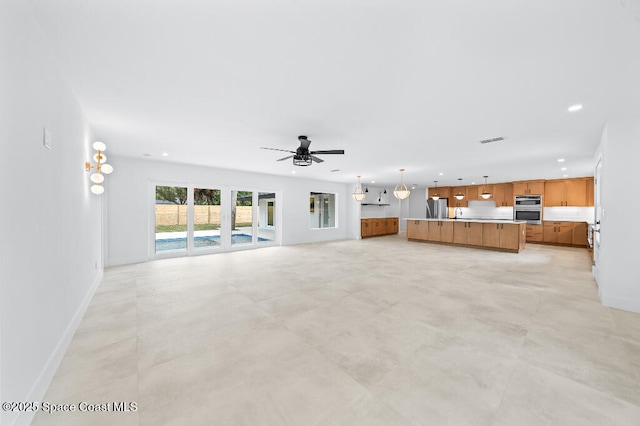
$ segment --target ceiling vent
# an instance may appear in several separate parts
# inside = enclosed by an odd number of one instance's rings
[[[506,139],[503,137],[497,137],[495,138],[485,139],[480,141],[481,144],[487,144],[502,141]]]

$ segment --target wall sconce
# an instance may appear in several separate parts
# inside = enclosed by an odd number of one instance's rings
[[[90,177],[91,181],[95,184],[91,186],[91,192],[98,195],[104,193],[104,188],[101,184],[104,180],[103,174],[109,174],[113,172],[113,167],[106,163],[106,157],[103,153],[106,149],[106,145],[102,142],[97,141],[93,143],[93,148],[98,152],[93,156],[93,160],[98,164],[92,167],[89,161],[85,162],[85,169],[87,172],[95,168],[95,172]]]

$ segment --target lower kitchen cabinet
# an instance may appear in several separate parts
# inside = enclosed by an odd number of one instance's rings
[[[398,224],[399,218],[395,217],[391,218],[373,218],[361,219],[361,238],[365,238],[386,235],[398,234]]]
[[[454,231],[453,227],[454,223],[450,221],[430,221],[428,228],[428,241],[439,242],[443,242],[452,243]]]
[[[544,221],[543,224],[544,243],[559,244],[564,245],[587,246],[587,224],[583,222],[548,221]]]
[[[519,250],[520,246],[520,240],[526,238],[526,232],[523,224],[497,223],[482,223],[482,246],[488,247],[515,250]]]
[[[523,250],[525,246],[525,223],[502,223],[455,220],[427,220],[407,219],[407,239],[417,241],[435,242],[515,252]]]
[[[526,242],[543,242],[544,238],[543,225],[527,224],[526,227]]]
[[[474,222],[453,222],[453,242],[456,244],[471,245],[482,246],[482,223]]]

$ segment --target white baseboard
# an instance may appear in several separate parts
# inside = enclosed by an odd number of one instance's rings
[[[42,401],[54,376],[79,325],[103,277],[103,270],[100,270],[85,297],[80,305],[48,360],[28,394],[25,401]],[[32,422],[35,412],[21,412],[13,421],[12,426],[28,426]]]
[[[605,294],[599,290],[599,294],[602,304],[605,306],[617,309],[639,313],[640,313],[640,298],[634,300],[630,300],[629,298],[618,297]]]

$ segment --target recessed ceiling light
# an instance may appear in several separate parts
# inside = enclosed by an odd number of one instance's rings
[[[443,176],[444,174],[445,173],[441,172],[440,171],[439,176]]]
[[[580,110],[584,107],[580,104],[576,104],[569,107],[568,110],[570,112],[575,112]]]
[[[561,158],[556,161],[560,162],[564,162],[566,160],[563,158]]]
[[[570,176],[566,174],[565,174],[564,173],[563,178],[566,178]]]
[[[375,183],[374,179],[373,181],[372,179],[371,183]]]
[[[563,171],[567,170],[567,167],[563,167],[559,170]]]
[[[296,172],[295,171],[291,171],[291,174],[295,174]]]
[[[475,182],[471,182],[472,185],[475,185]]]
[[[164,157],[167,157],[169,154],[165,152],[164,151],[161,155]]]

